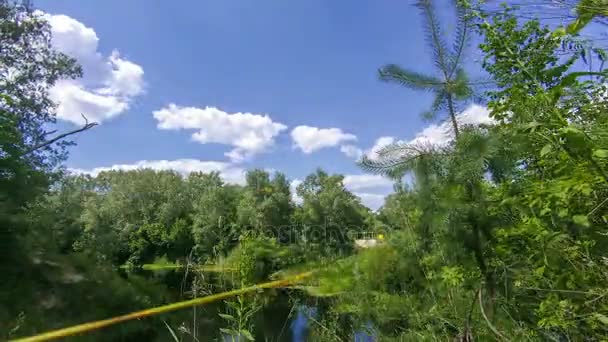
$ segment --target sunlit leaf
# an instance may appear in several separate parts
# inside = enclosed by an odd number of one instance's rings
[[[547,144],[542,148],[540,152],[540,156],[543,157],[547,154],[551,152],[553,148],[552,144]]]
[[[590,225],[588,217],[585,215],[576,215],[572,217],[573,220],[576,224],[581,225],[587,227]]]
[[[593,155],[598,158],[608,158],[608,150],[604,149],[596,149],[598,150],[594,150]]]

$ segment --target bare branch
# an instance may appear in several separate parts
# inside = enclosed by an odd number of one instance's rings
[[[81,128],[61,134],[49,140],[42,143],[37,144],[20,155],[19,158],[27,155],[52,144],[67,137],[87,130],[99,124],[96,122],[89,123],[87,118],[82,114],[81,114],[85,121],[85,124]]]

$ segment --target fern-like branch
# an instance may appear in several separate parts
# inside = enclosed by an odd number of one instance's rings
[[[451,79],[456,71],[458,70],[462,62],[461,59],[468,42],[468,21],[467,16],[466,9],[456,1],[456,8],[458,21],[456,29],[456,33],[453,50],[450,59],[450,69],[448,73],[448,79]]]
[[[422,12],[425,20],[425,27],[427,31],[427,37],[431,45],[433,55],[435,64],[445,76],[447,81],[447,76],[449,71],[448,58],[448,52],[447,45],[442,37],[441,28],[438,18],[436,16],[431,0],[419,0],[416,5]]]
[[[377,157],[372,159],[368,156],[364,156],[358,163],[361,168],[365,170],[373,173],[385,175],[394,179],[399,179],[407,172],[415,169],[420,159],[431,156],[437,152],[436,148],[430,144],[416,144],[401,142],[397,142],[392,144],[388,145],[377,152]]]
[[[412,89],[418,90],[435,91],[444,85],[440,80],[434,77],[404,69],[397,65],[393,64],[389,64],[379,69],[379,77],[382,81],[398,83]]]

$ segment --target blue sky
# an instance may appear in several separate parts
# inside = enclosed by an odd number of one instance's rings
[[[376,71],[383,64],[394,63],[423,72],[434,72],[424,37],[420,13],[409,1],[310,0],[306,1],[248,0],[198,1],[39,1],[35,5],[49,16],[58,49],[76,57],[84,65],[85,79],[58,85],[51,93],[59,104],[60,127],[68,129],[79,123],[81,112],[102,125],[79,136],[67,162],[69,168],[90,172],[104,168],[132,168],[138,166],[184,170],[214,168],[225,172],[227,180],[238,182],[240,170],[257,167],[282,171],[294,180],[301,179],[318,167],[350,176],[345,183],[371,207],[377,207],[391,188],[389,181],[365,175],[355,164],[356,155],[370,150],[377,142],[393,139],[411,140],[431,125],[419,116],[430,104],[432,96],[378,81]],[[450,8],[440,8],[440,16],[450,19]],[[474,67],[477,53],[472,53],[467,63]],[[484,108],[474,107],[475,115]]]

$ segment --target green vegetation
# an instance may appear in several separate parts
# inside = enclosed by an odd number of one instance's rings
[[[565,58],[560,52],[594,17],[607,15],[602,1],[580,1],[580,18],[566,28],[551,30],[535,20],[519,22],[509,9],[489,16],[467,1],[459,1],[459,27],[454,49],[446,48],[430,1],[420,1],[441,79],[437,79],[391,65],[380,69],[380,78],[436,93],[432,111],[446,110],[455,134],[453,141],[443,146],[395,143],[379,151],[378,159],[362,158],[361,168],[396,179],[396,191],[375,214],[343,186],[343,176],[317,171],[296,188],[302,204],[293,203],[288,180],[283,174],[250,169],[244,185],[225,184],[218,173],[181,175],[170,171],[106,171],[94,176],[64,174],[61,168],[72,131],[59,136],[45,130],[56,118],[47,92],[56,80],[81,75],[74,60],[51,49],[48,23],[27,8],[0,1],[0,112],[0,274],[0,330],[5,338],[27,335],[173,301],[255,284],[293,271],[320,269],[313,279],[300,286],[235,297],[212,308],[201,308],[133,322],[77,338],[84,340],[159,340],[196,341],[231,336],[233,340],[263,340],[272,334],[283,335],[287,318],[299,307],[316,307],[316,317],[309,317],[311,338],[317,341],[349,340],[354,332],[369,328],[383,341],[484,341],[501,340],[604,341],[608,339],[608,134],[607,74],[602,68],[606,53],[594,47],[570,50]],[[458,124],[455,105],[473,93],[460,64],[467,36],[472,31],[482,38],[483,66],[496,85],[484,95],[494,124],[479,126]],[[351,233],[375,231],[388,229],[383,245],[355,252]],[[413,175],[413,184],[402,184],[404,175]],[[224,268],[230,272],[208,273]]]

